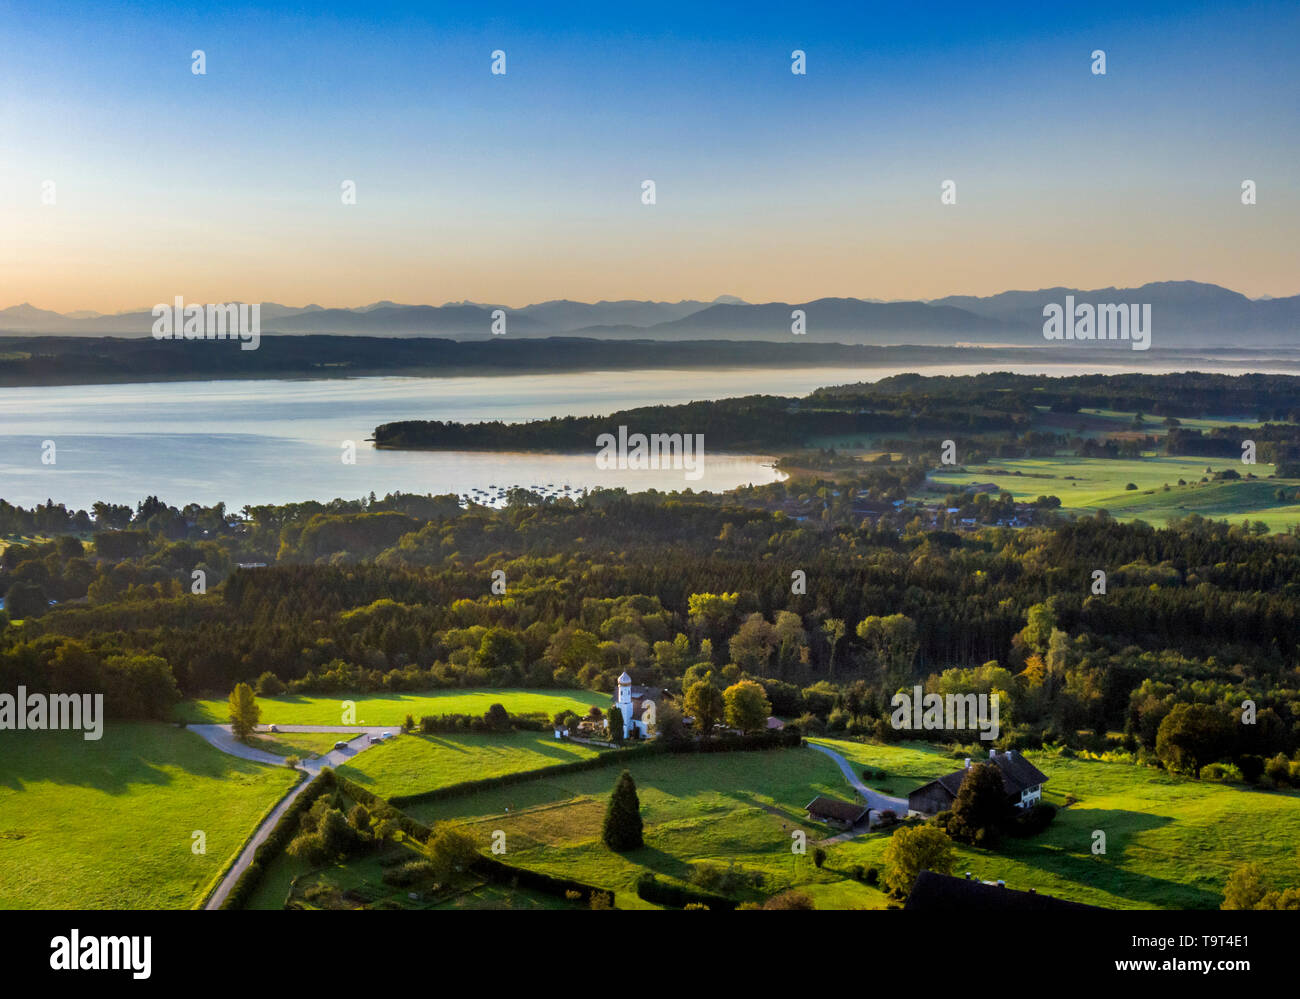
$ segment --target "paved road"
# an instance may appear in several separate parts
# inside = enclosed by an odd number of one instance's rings
[[[280,733],[319,732],[360,733],[349,740],[347,749],[337,750],[303,762],[297,769],[307,776],[295,785],[256,829],[234,864],[204,904],[204,909],[218,909],[243,873],[251,863],[258,847],[264,842],[286,810],[325,766],[337,767],[371,746],[370,735],[387,732],[398,733],[399,727],[350,726],[276,725]],[[218,749],[231,755],[256,762],[284,767],[284,758],[243,744],[234,738],[229,724],[193,724],[186,726]],[[256,726],[257,733],[269,734],[268,726]]]
[[[806,744],[832,758],[839,766],[851,786],[866,802],[869,808],[880,810],[893,810],[900,819],[908,816],[908,799],[885,795],[875,791],[862,784],[853,768],[843,756],[827,747],[809,739]]]
[[[370,746],[369,737],[387,732],[400,733],[400,726],[348,726],[276,725],[279,733],[327,733],[356,734],[348,741],[348,749],[334,750],[315,758],[304,760],[301,769],[313,776],[326,766],[336,767],[345,763],[357,754]],[[234,738],[229,724],[192,724],[187,726],[221,751],[241,758],[271,765],[283,766],[285,758],[244,744]],[[258,725],[255,730],[258,734],[270,735],[268,726]]]

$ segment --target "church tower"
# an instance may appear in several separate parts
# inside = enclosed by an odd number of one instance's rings
[[[631,687],[633,678],[625,671],[618,677],[617,705],[623,717],[624,723],[624,739],[630,735],[633,723],[633,705]]]

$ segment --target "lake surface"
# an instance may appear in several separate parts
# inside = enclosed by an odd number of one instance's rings
[[[970,365],[906,367],[619,371],[441,378],[380,377],[351,379],[178,382],[0,389],[0,498],[28,507],[49,499],[86,510],[96,500],[134,504],[151,493],[174,505],[223,501],[234,511],[248,504],[363,497],[372,492],[459,493],[513,486],[536,487],[721,490],[780,479],[768,457],[712,454],[708,450],[708,427],[682,427],[681,432],[704,433],[704,478],[689,482],[682,471],[598,470],[591,455],[559,455],[375,450],[367,441],[377,424],[408,419],[517,421],[555,416],[602,414],[629,407],[761,393],[799,395],[825,385],[877,379],[905,371],[923,370],[927,374],[968,374],[980,369],[1063,374],[1099,370],[1083,365],[1001,365],[982,369]],[[41,463],[44,441],[54,441],[55,464]],[[355,443],[355,465],[342,462],[343,443]],[[1156,371],[1136,362],[1131,370]]]

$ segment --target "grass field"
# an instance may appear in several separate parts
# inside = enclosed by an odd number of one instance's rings
[[[960,847],[957,873],[969,870],[984,880],[1004,879],[1011,888],[1028,889],[1110,908],[1218,908],[1225,881],[1236,865],[1249,860],[1264,862],[1279,886],[1300,883],[1296,852],[1300,837],[1300,792],[1267,792],[1173,777],[1150,768],[1030,753],[1028,757],[1048,776],[1044,799],[1061,808],[1054,823],[1043,835],[1029,840],[1008,839],[999,853]],[[962,763],[917,744],[879,746],[820,739],[860,767],[882,768],[901,777],[892,782],[897,792],[908,790],[908,782],[931,778]],[[837,861],[878,865],[887,840],[881,835],[835,847]],[[1094,831],[1106,834],[1106,854],[1092,854]],[[1080,800],[1063,808],[1068,793]]]
[[[1119,521],[1145,520],[1161,527],[1167,519],[1194,513],[1214,519],[1226,519],[1233,523],[1264,521],[1274,531],[1286,530],[1300,521],[1300,506],[1278,500],[1273,493],[1281,487],[1294,494],[1300,480],[1266,478],[1274,473],[1273,465],[1244,466],[1237,460],[1151,456],[1141,459],[1100,459],[1068,457],[998,460],[983,466],[968,466],[966,472],[933,472],[929,482],[958,489],[974,481],[992,481],[1020,501],[1031,501],[1042,495],[1056,495],[1067,512],[1091,513],[1104,508]],[[1258,479],[1201,483],[1202,477],[1214,478],[1206,469],[1216,471],[1231,469],[1242,475],[1252,471]],[[1129,482],[1137,486],[1137,490],[1127,490]]]
[[[616,891],[618,908],[650,908],[635,895],[635,880],[648,869],[664,880],[688,881],[694,861],[734,862],[764,876],[765,884],[756,897],[799,883],[825,907],[878,907],[886,901],[881,893],[851,880],[845,870],[814,867],[811,845],[806,856],[793,855],[791,833],[802,828],[811,843],[827,834],[825,828],[806,822],[803,807],[819,793],[850,799],[851,793],[834,762],[812,749],[798,749],[661,757],[632,762],[629,768],[637,784],[645,830],[646,847],[625,855],[613,854],[599,842],[606,801],[621,768],[615,766],[580,773],[562,774],[450,801],[415,806],[409,811],[423,821],[458,820],[487,850],[493,830],[506,832],[506,862],[583,880]]]
[[[454,820],[466,823],[485,848],[494,829],[506,832],[509,862],[579,879],[619,892],[619,907],[643,907],[633,888],[640,871],[650,870],[667,880],[689,881],[692,862],[735,863],[765,876],[764,894],[795,885],[809,892],[821,908],[873,908],[888,904],[883,894],[852,879],[853,866],[884,868],[882,858],[891,833],[879,832],[831,845],[821,871],[811,863],[814,843],[834,832],[805,821],[801,807],[817,793],[852,798],[833,761],[808,749],[663,758],[633,763],[646,829],[646,848],[620,857],[599,844],[600,823],[617,768],[556,776],[460,799],[412,807],[422,821]],[[999,853],[958,846],[956,871],[1110,908],[1217,908],[1228,873],[1246,859],[1264,862],[1279,887],[1299,882],[1300,796],[1170,777],[1155,769],[1030,753],[1030,757],[1049,776],[1045,798],[1061,809],[1049,831],[1031,840],[1007,839]],[[887,771],[887,778],[871,785],[900,795],[962,764],[949,753],[920,743],[878,745],[819,738],[861,768]],[[789,852],[790,833],[799,827],[809,834],[809,854],[798,859]],[[1095,831],[1106,834],[1106,854],[1092,854]],[[1066,808],[1066,795],[1079,799]]]
[[[552,733],[517,731],[505,734],[482,734],[426,735],[412,733],[370,748],[353,762],[338,768],[340,775],[348,777],[384,798],[400,795],[409,795],[457,783],[577,761],[596,755],[599,750],[572,742],[555,740]]]
[[[511,714],[544,711],[550,716],[568,707],[584,714],[591,704],[606,708],[610,703],[610,695],[584,690],[451,690],[404,694],[296,695],[257,698],[263,723],[314,725],[401,725],[408,712],[418,721],[421,716],[459,713],[482,716],[493,703],[502,703]],[[228,702],[225,698],[182,702],[177,708],[177,719],[195,723],[223,723],[229,720]],[[355,703],[355,718],[344,717],[344,701]]]
[[[320,755],[332,749],[335,743],[340,740],[349,740],[359,733],[353,732],[305,733],[295,732],[256,735],[250,740],[249,745],[263,751],[286,757],[295,755],[305,759]]]
[[[296,775],[285,769],[263,766],[223,754],[192,733],[171,725],[110,723],[100,741],[87,741],[74,732],[0,732],[0,908],[183,908],[193,906],[237,853],[265,813],[293,786]],[[206,854],[197,856],[191,849],[196,829],[206,834]]]

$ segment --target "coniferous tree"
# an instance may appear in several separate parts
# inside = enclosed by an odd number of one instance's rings
[[[624,852],[644,846],[642,821],[639,811],[639,801],[634,782],[629,771],[624,770],[616,783],[607,808],[602,833],[602,840],[608,848],[617,852]]]

